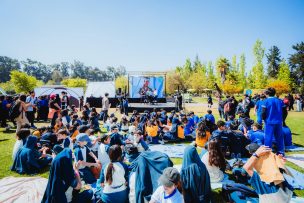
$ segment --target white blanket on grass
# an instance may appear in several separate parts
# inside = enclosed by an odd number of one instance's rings
[[[183,158],[185,148],[190,144],[166,144],[162,145],[158,144],[156,145],[149,145],[150,150],[153,151],[159,151],[165,153],[171,158]]]
[[[285,151],[292,151],[290,152],[299,151],[304,151],[304,147],[301,147],[294,145],[290,146],[286,146],[285,148]]]
[[[40,203],[43,197],[47,184],[48,180],[44,178],[38,177],[7,177],[0,180],[0,202],[3,203]]]

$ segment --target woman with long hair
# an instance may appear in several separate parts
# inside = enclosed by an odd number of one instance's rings
[[[198,146],[204,148],[205,145],[208,141],[211,136],[210,130],[208,128],[205,121],[203,121],[199,123],[197,128],[196,131],[196,138],[195,142],[197,145]]]
[[[210,140],[208,144],[208,152],[203,155],[202,158],[202,162],[205,164],[210,176],[210,181],[213,182],[221,182],[224,178],[224,173],[226,165],[226,161],[222,152],[221,147],[220,140],[216,139],[212,139],[214,140]]]
[[[119,202],[123,203],[128,202],[128,181],[127,183],[129,173],[128,172],[128,168],[122,161],[122,151],[121,147],[117,145],[110,146],[109,153],[110,163],[104,165],[100,174],[100,178],[97,183],[97,187],[100,191],[101,195],[100,196],[102,201],[106,203]]]

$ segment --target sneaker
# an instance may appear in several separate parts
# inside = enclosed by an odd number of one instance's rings
[[[158,140],[159,144],[164,145],[165,144],[164,141],[160,140],[159,141]]]
[[[31,127],[32,129],[36,129],[38,128],[34,125],[32,125]]]

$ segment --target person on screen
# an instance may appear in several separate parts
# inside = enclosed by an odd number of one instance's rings
[[[149,86],[149,82],[150,82],[148,77],[146,77],[145,76],[143,86],[139,89],[139,93],[141,96],[142,97],[148,96],[147,95],[148,92],[153,92],[153,91]]]

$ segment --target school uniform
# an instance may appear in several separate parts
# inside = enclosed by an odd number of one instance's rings
[[[98,148],[98,160],[101,162],[102,166],[103,166],[109,163],[110,161],[109,155],[108,154],[110,146],[107,144],[101,143]]]
[[[16,142],[15,142],[12,154],[12,160],[14,160],[18,151],[23,147],[26,142],[26,139],[22,139],[20,140],[16,140]]]
[[[159,126],[153,125],[149,126],[146,126],[146,131],[148,135],[151,139],[151,143],[154,144],[159,144],[158,140],[159,142],[158,127]]]
[[[277,203],[285,203],[290,202],[291,199],[293,194],[291,186],[288,184],[286,180],[282,183],[283,187],[283,190],[280,186],[273,184],[275,183],[267,183],[262,181],[259,175],[256,171],[255,172],[254,170],[253,175],[249,181],[251,185],[259,195],[259,202],[262,203],[274,202]]]
[[[37,142],[38,138],[35,136],[29,136],[24,146],[18,151],[14,160],[13,165],[11,168],[11,170],[16,172],[20,174],[33,174],[37,173],[43,168],[49,164],[52,160],[52,158],[48,157],[40,159],[41,155],[39,151],[35,149]]]
[[[194,202],[201,203],[210,202],[211,198],[211,186],[209,174],[205,165],[200,159],[196,150],[195,146],[189,146],[185,148],[182,166],[181,171],[181,180],[184,193],[184,198],[185,202]]]
[[[131,169],[131,173],[129,181],[130,183],[130,191],[129,195],[130,199],[130,203],[145,203],[147,198],[150,198],[153,193],[158,187],[158,180],[161,175],[163,170],[168,167],[172,167],[174,165],[170,159],[167,154],[157,151],[146,151],[141,153],[134,161],[130,167]]]
[[[73,150],[73,143],[71,138],[70,137],[66,137],[63,141],[62,143],[62,147],[64,148],[68,148],[72,150]]]
[[[74,149],[75,158],[75,162],[79,161],[80,160],[86,162],[87,162],[87,158],[91,155],[88,154],[91,152],[89,148],[87,146],[81,147],[78,145],[76,145]],[[79,171],[80,175],[83,179],[86,182],[84,183],[92,184],[96,182],[96,180],[89,167],[85,166],[80,166]]]
[[[283,117],[282,119],[283,112],[282,107],[283,109],[284,105],[283,101],[277,98],[273,97],[268,97],[262,105],[262,108],[265,108],[265,129],[264,127],[265,135],[265,145],[269,147],[272,147],[273,136],[275,138],[277,146],[277,150],[279,154],[280,153],[284,155],[284,139],[282,129]]]
[[[44,203],[66,203],[71,202],[75,203],[86,202],[92,202],[91,200],[93,196],[93,190],[86,190],[82,192],[77,194],[73,192],[73,188],[76,188],[78,183],[74,173],[72,162],[72,151],[66,148],[58,154],[54,159],[51,166],[50,171],[48,182],[43,198],[41,202]]]
[[[264,140],[265,134],[263,130],[259,130],[255,131],[251,130],[248,133],[248,138],[250,139],[251,143],[255,143],[261,146],[262,145],[264,145]]]
[[[211,133],[208,131],[206,131],[206,133],[204,137],[198,135],[198,130],[196,130],[196,138],[195,143],[196,141],[197,146],[204,148],[206,143],[207,143],[210,137],[211,137]]]
[[[184,202],[182,194],[179,192],[177,188],[169,195],[166,195],[165,191],[163,186],[159,186],[156,190],[151,197],[151,200],[157,203],[182,203]]]
[[[261,126],[262,124],[262,109],[263,101],[265,100],[258,100],[255,105],[256,106],[257,118],[257,124],[258,122]]]
[[[211,121],[210,122],[213,124],[215,124],[215,117],[211,114],[207,114],[204,116],[205,120]]]
[[[223,171],[221,171],[219,167],[215,166],[209,164],[209,152],[206,152],[202,157],[201,159],[202,161],[205,165],[208,171],[210,178],[210,182],[212,183],[216,183],[220,182],[224,179],[224,175]]]
[[[283,126],[282,131],[283,131],[284,141],[285,146],[292,146],[292,134],[290,128],[287,126]]]
[[[163,137],[163,139],[168,140],[176,140],[178,136],[178,134],[179,120],[177,118],[173,118],[172,120],[172,124],[171,129],[168,133],[167,131]]]
[[[110,146],[114,145],[118,145],[120,146],[125,144],[122,140],[122,135],[121,135],[118,133],[112,133],[110,136]]]
[[[113,166],[114,168],[112,174],[112,181],[113,179],[111,186],[106,180],[106,175],[109,164],[106,165],[102,167],[102,170],[100,174],[100,178],[97,183],[98,187],[97,188],[100,192],[100,196],[102,201],[108,203],[115,202],[119,202],[124,203],[128,202],[128,189],[126,183],[128,180],[129,174],[127,165],[121,162],[113,162]],[[104,183],[104,187],[102,188],[100,187],[100,183]]]

